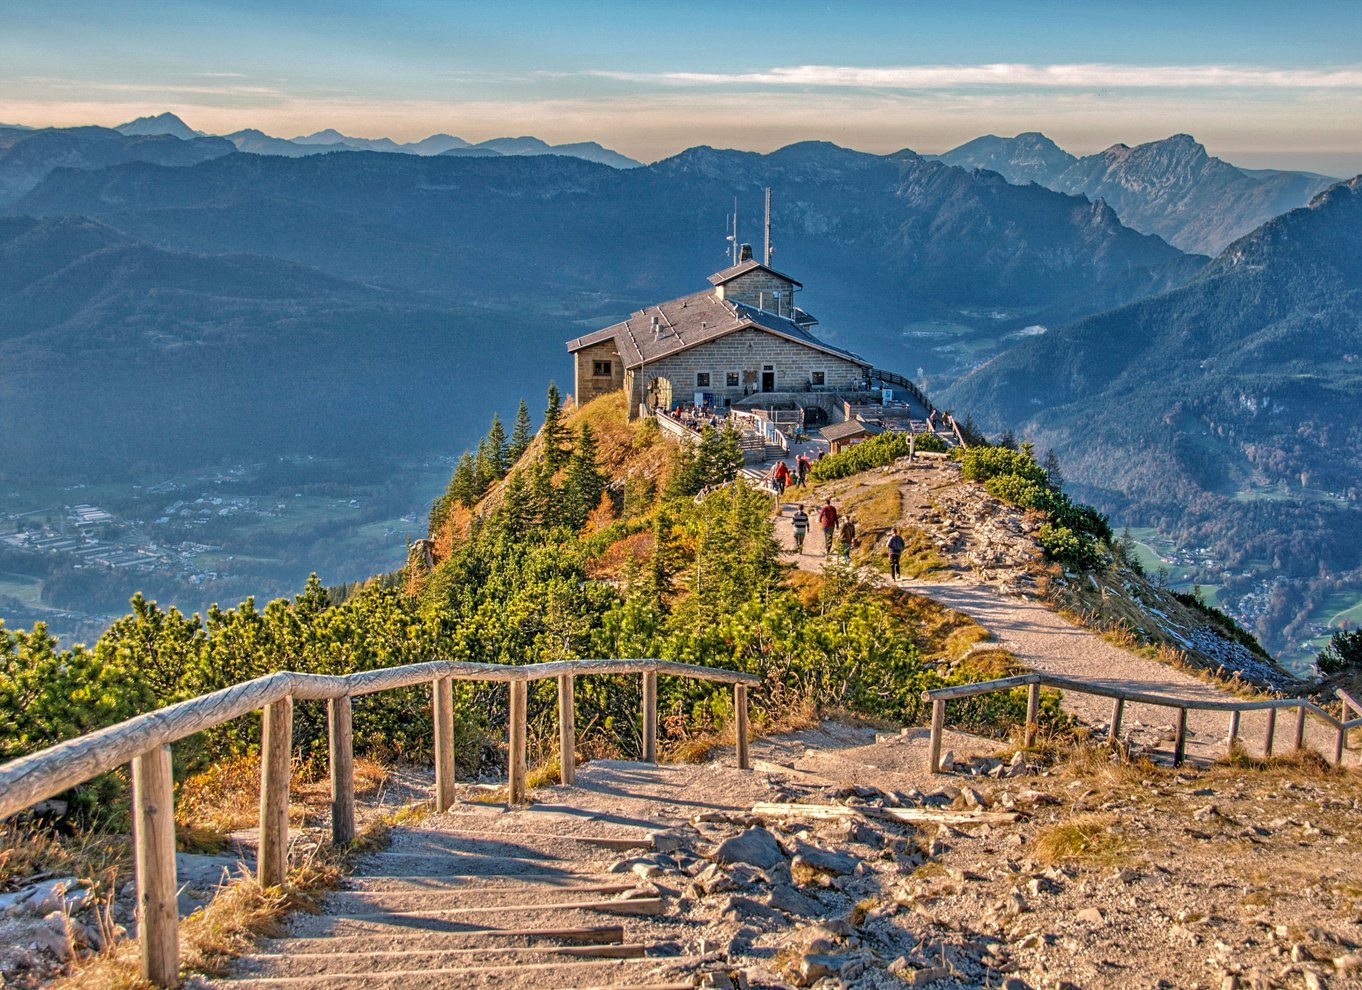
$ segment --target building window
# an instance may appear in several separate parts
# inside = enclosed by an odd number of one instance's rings
[[[826,373],[823,371],[811,371],[811,384],[814,386],[824,386],[826,383]]]
[[[609,360],[594,360],[592,373],[593,377],[605,377],[607,378],[612,376],[612,362]]]
[[[728,371],[726,374],[726,387],[732,388],[740,386],[740,372],[736,371]]]
[[[696,372],[696,388],[709,388],[711,384],[711,376],[709,372]]]

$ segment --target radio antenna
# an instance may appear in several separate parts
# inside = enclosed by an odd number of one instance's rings
[[[770,266],[772,250],[771,241],[771,188],[766,186],[765,193],[764,249],[764,264],[768,267]]]

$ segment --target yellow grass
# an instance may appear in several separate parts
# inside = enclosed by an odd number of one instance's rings
[[[1065,821],[1048,826],[1038,833],[1035,842],[1035,855],[1038,861],[1049,864],[1078,861],[1108,861],[1125,846],[1124,840],[1113,830],[1118,817],[1111,813],[1080,813]]]

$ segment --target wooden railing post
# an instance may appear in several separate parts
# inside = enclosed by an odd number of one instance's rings
[[[560,782],[566,785],[572,785],[575,780],[575,727],[574,678],[570,673],[558,677],[559,758],[560,766]]]
[[[452,678],[442,677],[432,681],[434,746],[435,762],[435,812],[444,812],[453,805],[455,797],[455,767]]]
[[[339,847],[348,845],[355,840],[355,802],[352,723],[352,703],[348,696],[328,700],[328,736],[331,794],[331,830],[332,844]]]
[[[931,773],[939,773],[941,769],[940,762],[942,749],[945,714],[945,699],[934,699],[929,746],[929,769]]]
[[[179,957],[173,778],[170,746],[164,744],[135,757],[132,763],[134,814],[135,865],[138,927],[142,978],[159,987],[173,987],[179,984]]]
[[[1305,706],[1301,705],[1298,710],[1294,741],[1294,749],[1299,750],[1303,748],[1307,714],[1307,710]]]
[[[524,804],[526,797],[526,745],[527,723],[527,681],[517,680],[510,683],[508,774],[510,804]]]
[[[1039,683],[1031,683],[1028,688],[1026,723],[1024,744],[1026,748],[1031,748],[1035,744],[1038,727],[1038,719],[1040,687]]]
[[[1108,735],[1108,741],[1115,744],[1119,739],[1125,701],[1123,697],[1114,699],[1113,703]]]
[[[657,763],[657,675],[655,671],[645,671],[642,675],[642,706],[643,760],[647,763]]]
[[[1346,729],[1340,726],[1337,731],[1333,764],[1340,767],[1342,763],[1345,745]]]
[[[1183,707],[1178,709],[1174,746],[1173,762],[1175,766],[1179,766],[1184,762],[1186,746],[1187,714],[1187,709]]]
[[[748,717],[747,685],[739,683],[734,685],[735,705],[735,721],[736,753],[737,765],[739,769],[747,770],[751,768],[750,757]]]
[[[282,886],[287,872],[289,787],[291,746],[292,698],[287,697],[266,706],[263,711],[260,820],[258,859],[258,881],[263,888]]]
[[[1264,758],[1273,756],[1274,744],[1275,728],[1277,717],[1277,708],[1268,708],[1267,727],[1264,748]]]
[[[1240,727],[1241,713],[1237,708],[1230,713],[1229,730],[1227,740],[1227,750],[1233,747],[1238,736]]]

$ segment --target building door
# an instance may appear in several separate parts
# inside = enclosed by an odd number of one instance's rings
[[[768,369],[762,371],[761,376],[761,391],[764,393],[770,393],[775,391],[776,374],[774,370]]]

